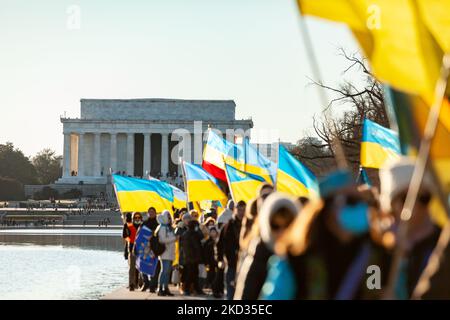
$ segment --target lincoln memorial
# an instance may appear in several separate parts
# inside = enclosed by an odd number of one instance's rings
[[[80,118],[72,118],[62,117],[64,139],[63,166],[63,175],[56,184],[106,184],[110,171],[133,176],[162,175],[169,173],[179,173],[179,164],[173,161],[172,153],[179,143],[179,135],[173,133],[181,130],[192,138],[185,140],[190,143],[183,146],[182,159],[197,163],[201,163],[203,142],[206,135],[193,134],[199,130],[204,133],[211,127],[225,133],[228,129],[246,131],[253,127],[252,119],[236,120],[235,115],[236,103],[231,100],[193,100],[159,99],[81,99],[81,107]]]

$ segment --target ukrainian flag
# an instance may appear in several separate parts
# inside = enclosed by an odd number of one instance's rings
[[[401,154],[399,138],[397,133],[365,118],[363,126],[363,133],[361,145],[361,167],[375,168],[378,169],[382,167],[386,161],[397,158]]]
[[[202,166],[205,170],[215,177],[223,181],[227,181],[225,171],[225,163],[239,169],[240,170],[263,177],[268,183],[274,183],[276,176],[276,164],[271,161],[264,156],[250,144],[249,139],[245,137],[243,145],[238,145],[228,141],[211,130],[208,132],[208,139],[204,150]]]
[[[113,175],[113,181],[117,199],[122,212],[147,212],[149,207],[154,207],[158,213],[164,210],[172,211],[173,196],[173,192],[169,185],[157,180],[150,180],[127,177],[119,175]]]
[[[226,172],[228,183],[234,202],[236,203],[242,200],[243,201],[247,202],[257,197],[257,189],[266,181],[263,177],[246,172],[242,171],[227,164],[225,164]]]
[[[250,143],[248,138],[244,138],[244,151],[245,159],[244,163],[240,162],[240,166],[233,165],[243,171],[263,177],[266,181],[270,183],[275,184],[276,180],[277,170],[277,165],[272,161],[266,157],[261,153],[252,145]]]
[[[223,191],[219,187],[217,180],[200,166],[183,161],[183,167],[185,179],[185,187],[187,194],[188,200],[191,202],[198,202],[204,200],[220,200],[228,198]]]
[[[173,207],[177,209],[187,208],[187,200],[186,193],[176,187],[169,184],[168,184],[171,189],[172,189],[173,195]]]
[[[292,155],[288,151],[281,143],[279,146],[279,157],[278,172],[276,187],[277,191],[287,193],[299,197],[305,197],[307,198],[319,196],[318,187],[318,183],[316,178],[312,172]]]
[[[225,163],[234,163],[240,161],[237,159],[241,159],[242,163],[244,159],[244,152],[242,148],[228,141],[213,131],[209,130],[207,142],[204,149],[202,167],[214,177],[223,181],[226,181],[225,166],[224,168]]]

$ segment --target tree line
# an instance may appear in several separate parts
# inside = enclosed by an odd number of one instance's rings
[[[47,148],[37,153],[34,157],[30,158],[24,155],[22,151],[14,146],[10,141],[5,144],[0,144],[0,200],[20,200],[24,199],[24,184],[40,184],[44,185],[54,183],[62,175],[62,169],[61,165],[62,157],[52,150]]]

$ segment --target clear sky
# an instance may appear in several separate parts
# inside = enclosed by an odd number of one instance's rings
[[[194,99],[235,99],[237,106],[237,118],[253,117],[256,130],[254,136],[265,142],[263,130],[279,132],[282,141],[296,142],[312,127],[312,116],[321,112],[316,86],[310,85],[311,70],[302,39],[294,0],[58,0],[0,0],[0,143],[10,141],[30,156],[47,146],[62,154],[63,141],[61,115],[79,118],[80,98],[171,98]],[[342,81],[342,72],[348,64],[337,52],[341,46],[350,52],[359,50],[348,31],[339,25],[308,17],[307,21],[326,84],[337,85]],[[67,9],[74,4],[80,9],[80,29],[69,28],[73,11]]]

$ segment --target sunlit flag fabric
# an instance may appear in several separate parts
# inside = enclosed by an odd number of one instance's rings
[[[183,167],[185,178],[185,188],[189,202],[198,202],[204,200],[220,200],[228,198],[222,190],[221,190],[217,180],[200,166],[183,161]]]
[[[318,197],[319,193],[318,188],[318,183],[316,178],[312,172],[292,155],[288,151],[281,143],[279,146],[279,159],[276,188],[278,191],[286,193],[299,197],[304,197],[308,198],[313,197]]]
[[[227,179],[233,200],[236,203],[242,200],[246,202],[256,197],[258,189],[264,182],[265,184],[265,179],[262,177],[239,170],[227,164],[225,166]]]
[[[208,137],[203,154],[203,158],[202,167],[214,177],[223,181],[226,181],[224,162],[230,163],[236,163],[240,157],[242,160],[244,156],[243,149],[225,139],[212,130],[209,130]]]
[[[187,206],[187,198],[186,193],[176,187],[169,184],[168,184],[171,189],[172,189],[173,193],[173,204],[174,208],[179,209],[186,208]]]
[[[147,212],[149,207],[154,207],[158,213],[164,210],[172,211],[173,193],[168,184],[155,180],[150,180],[127,177],[119,175],[113,175],[113,183],[120,208],[122,212]]]
[[[277,164],[272,161],[265,156],[254,147],[250,142],[248,138],[244,138],[244,151],[245,161],[243,165],[241,160],[238,165],[230,164],[243,171],[257,175],[263,177],[266,181],[275,185],[277,173]]]
[[[398,158],[401,153],[400,149],[400,145],[397,133],[394,131],[384,127],[370,120],[365,119],[363,125],[363,129],[361,147],[361,167],[380,169],[388,160]]]
[[[274,183],[276,176],[276,164],[260,153],[255,147],[251,145],[248,138],[245,138],[242,145],[235,144],[228,141],[212,130],[210,130],[208,134],[208,139],[204,149],[202,167],[213,176],[223,181],[226,181],[225,166],[224,168],[225,163],[230,165],[242,171],[244,171],[261,176],[269,183]]]
[[[381,81],[403,91],[419,94],[429,103],[431,103],[444,52],[450,52],[450,20],[447,15],[450,10],[450,1],[436,0],[298,0],[300,10],[303,14],[315,16],[347,24],[354,34],[370,62],[374,74]]]

